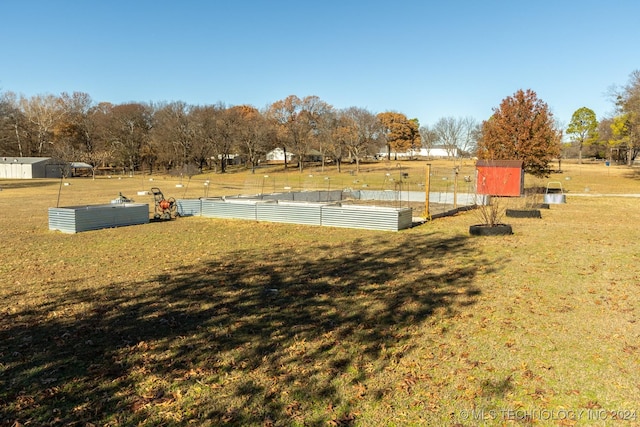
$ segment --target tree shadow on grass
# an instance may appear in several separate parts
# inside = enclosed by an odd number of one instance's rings
[[[50,179],[49,180],[35,179],[23,179],[19,180],[0,180],[0,190],[25,189],[41,187],[51,187],[59,185],[59,180],[55,181]]]
[[[624,174],[625,179],[626,178],[634,179],[636,180],[640,180],[640,169],[636,168],[633,168],[629,170]]]
[[[12,314],[7,310],[0,311],[0,424],[78,425],[88,422],[101,425],[181,425],[195,422],[199,425],[291,425],[352,424],[358,417],[351,411],[359,398],[384,395],[369,381],[410,351],[429,318],[452,316],[461,305],[473,304],[480,291],[473,284],[479,268],[488,271],[486,260],[469,246],[467,237],[442,238],[435,235],[419,235],[404,239],[379,239],[376,244],[355,240],[348,247],[324,245],[309,248],[281,247],[265,252],[250,250],[231,253],[136,282],[113,283],[107,287],[68,292],[63,299],[46,302],[31,310]]]

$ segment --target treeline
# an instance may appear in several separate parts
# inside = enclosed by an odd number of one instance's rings
[[[569,125],[568,132],[571,136],[572,146],[577,149],[581,158],[583,149],[590,155],[604,157],[631,165],[635,160],[640,150],[640,70],[635,70],[630,75],[627,83],[619,87],[613,87],[609,95],[615,105],[615,112],[613,117],[605,117],[598,121],[595,130],[588,109],[584,108],[580,109],[575,112]]]
[[[192,105],[182,102],[113,104],[104,102],[94,102],[88,94],[80,92],[24,97],[11,92],[0,92],[0,156],[40,156],[53,157],[66,161],[83,161],[97,167],[124,168],[131,171],[146,170],[150,172],[189,169],[194,170],[213,169],[224,172],[229,159],[238,155],[247,168],[255,169],[269,151],[277,147],[294,156],[301,171],[310,153],[321,160],[330,159],[340,168],[341,161],[348,159],[359,165],[360,160],[383,152],[388,155],[437,146],[448,151],[451,157],[476,155],[478,142],[483,140],[483,124],[472,118],[443,117],[430,127],[420,125],[418,119],[411,119],[399,112],[374,113],[364,108],[352,107],[338,110],[316,96],[297,97],[293,94],[260,110],[250,105],[227,106],[222,103],[210,105]],[[585,107],[576,112],[566,131],[570,141],[562,145],[562,157],[598,157],[615,158],[630,164],[640,150],[640,71],[633,71],[627,84],[612,92],[617,115],[597,121],[592,111]]]
[[[385,148],[388,153],[415,150],[437,141],[427,128],[420,129],[418,119],[409,119],[403,114],[394,112],[374,113],[362,108],[336,109],[316,96],[298,97],[294,95],[275,102],[262,110],[249,105],[227,106],[221,103],[213,105],[191,105],[181,102],[150,104],[133,102],[123,104],[95,103],[88,94],[80,92],[25,97],[4,91],[0,96],[0,154],[7,156],[46,156],[68,161],[83,161],[97,167],[112,167],[135,171],[180,170],[186,168],[193,170],[214,169],[223,173],[230,157],[240,156],[247,168],[254,170],[270,150],[279,147],[303,161],[296,162],[301,170],[309,153],[316,153],[318,158],[331,160],[338,165],[346,158],[357,163],[366,156],[375,155]]]

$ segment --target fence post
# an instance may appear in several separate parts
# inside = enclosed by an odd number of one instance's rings
[[[427,164],[426,168],[425,189],[425,218],[430,218],[429,204],[430,184],[430,180],[431,164]]]
[[[453,209],[457,209],[457,194],[458,180],[459,168],[455,166],[454,171],[454,190],[453,205]]]

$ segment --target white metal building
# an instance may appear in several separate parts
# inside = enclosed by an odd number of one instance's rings
[[[280,162],[284,163],[285,157],[285,153],[284,149],[278,147],[270,151],[266,154],[266,158],[267,162]],[[294,156],[293,152],[287,151],[286,154],[287,158],[287,162],[291,162]]]
[[[411,154],[414,156],[424,157],[439,158],[454,158],[458,157],[458,149],[454,147],[455,148],[446,148],[439,146],[438,147],[426,148],[421,148],[417,151],[413,151]]]
[[[6,157],[2,156],[0,159],[0,179],[22,179],[45,178],[61,178],[64,167],[49,157]]]
[[[426,148],[421,148],[418,150],[409,150],[405,152],[391,152],[391,157],[403,158],[412,157],[410,158],[418,157],[441,158],[458,158],[458,148],[450,148],[450,149],[439,146],[438,147]],[[388,154],[386,151],[382,150],[378,153],[378,157],[382,158],[386,158]]]

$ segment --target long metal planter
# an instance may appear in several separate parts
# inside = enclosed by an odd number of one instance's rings
[[[149,222],[149,205],[137,203],[119,203],[115,204],[93,205],[51,208],[49,208],[49,230],[56,230],[66,233],[74,233],[92,230],[141,224],[145,224]]]
[[[241,219],[250,220],[257,220],[256,203],[261,202],[257,200],[250,200],[236,199],[226,200],[223,198],[209,198],[205,199],[202,199],[202,217],[223,218]]]
[[[361,200],[374,200],[398,202],[400,203],[407,202],[417,202],[424,203],[426,200],[426,193],[423,191],[407,191],[385,190],[353,190],[345,193],[350,197]],[[461,193],[456,194],[456,204],[461,205],[468,206],[476,204],[485,204],[485,198],[489,196],[478,195],[474,193]],[[454,194],[450,192],[449,193],[441,192],[429,192],[429,199],[430,203],[449,204],[454,204]]]
[[[348,228],[358,228],[376,230],[396,231],[412,227],[412,210],[409,208],[392,208],[350,205],[346,206],[332,205],[327,205],[322,208],[322,226],[328,226]]]
[[[321,208],[326,205],[319,203],[297,202],[284,202],[280,201],[276,203],[256,203],[256,218],[260,221],[277,222],[298,224],[311,225],[322,225],[322,217]]]
[[[412,227],[412,208],[395,208],[352,205],[341,205],[337,203],[318,203],[230,198],[210,198],[201,200],[203,217],[240,219],[271,222],[364,229],[397,231]]]
[[[202,211],[202,204],[200,199],[178,199],[176,201],[178,213],[181,216],[200,216]]]
[[[269,200],[320,203],[335,202],[343,200],[343,190],[332,190],[328,191],[312,190],[310,191],[294,191],[283,193],[273,193],[248,196],[226,196],[225,200],[242,199]]]

